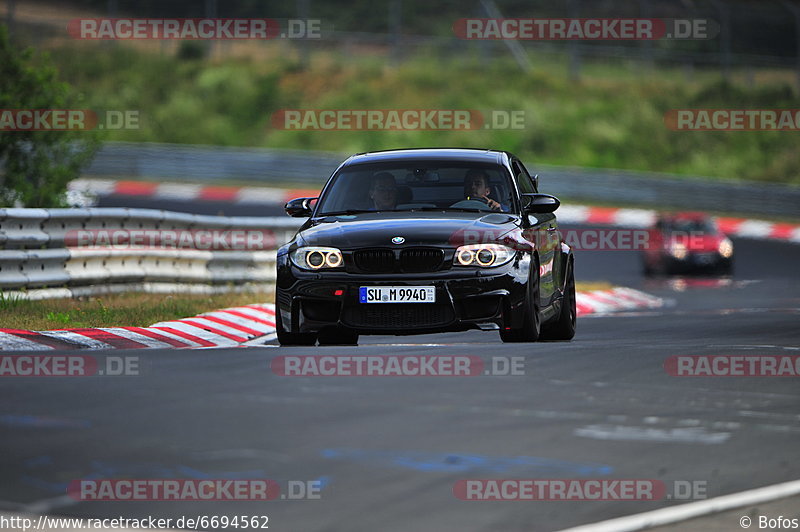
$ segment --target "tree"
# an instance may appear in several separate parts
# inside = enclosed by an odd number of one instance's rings
[[[8,125],[11,110],[56,110],[77,109],[78,99],[68,85],[58,80],[57,70],[46,56],[35,58],[31,48],[20,50],[11,43],[5,26],[0,26],[0,114],[0,206],[49,207],[65,207],[67,183],[79,175],[82,168],[91,161],[100,143],[97,133],[93,131],[49,130],[45,131],[11,130]]]

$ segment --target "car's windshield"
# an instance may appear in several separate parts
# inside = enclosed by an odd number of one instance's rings
[[[664,227],[665,231],[673,233],[716,233],[717,231],[716,225],[712,219],[677,219],[666,222]]]
[[[365,164],[348,167],[339,172],[320,200],[316,215],[365,211],[446,210],[463,210],[509,212],[513,209],[512,184],[504,167],[497,165],[438,163],[405,161],[401,163]]]

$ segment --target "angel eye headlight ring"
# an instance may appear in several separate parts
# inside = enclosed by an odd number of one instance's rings
[[[462,249],[457,252],[457,259],[460,264],[464,266],[468,266],[473,262],[474,258],[474,254],[472,250],[466,249]]]
[[[456,251],[454,258],[454,264],[458,266],[474,266],[486,268],[499,266],[512,260],[517,252],[511,247],[498,244],[472,244],[460,246]]]
[[[337,252],[328,252],[325,258],[325,263],[328,267],[335,268],[341,266],[342,262],[342,258],[341,253]]]
[[[475,255],[475,261],[480,265],[485,267],[490,265],[494,263],[496,257],[494,249],[489,248],[483,248],[478,251]]]
[[[297,267],[301,269],[315,271],[326,269],[335,269],[343,266],[343,255],[339,249],[331,247],[324,247],[311,246],[307,247],[300,247],[290,254],[291,262]]]
[[[314,269],[318,269],[323,267],[327,261],[327,257],[321,251],[317,250],[313,250],[306,253],[305,260],[306,264],[310,267]]]

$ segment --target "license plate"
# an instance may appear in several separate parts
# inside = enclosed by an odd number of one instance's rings
[[[361,286],[359,294],[359,299],[361,303],[435,303],[435,287],[429,286],[418,287],[408,286],[395,286],[365,287]]]

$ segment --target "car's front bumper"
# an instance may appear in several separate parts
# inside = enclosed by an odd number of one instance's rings
[[[279,259],[276,304],[285,332],[299,333],[318,332],[326,327],[339,326],[350,328],[362,334],[415,334],[483,328],[519,327],[527,286],[529,259],[523,258],[504,266],[485,270],[453,268],[449,270],[424,274],[354,274],[343,272],[305,272]],[[435,286],[436,298],[434,303],[359,303],[359,289],[363,286]]]
[[[678,259],[668,254],[665,258],[668,271],[672,273],[683,273],[702,272],[729,269],[732,263],[732,259],[724,257],[720,254],[716,252],[693,252],[687,254],[685,258]]]

